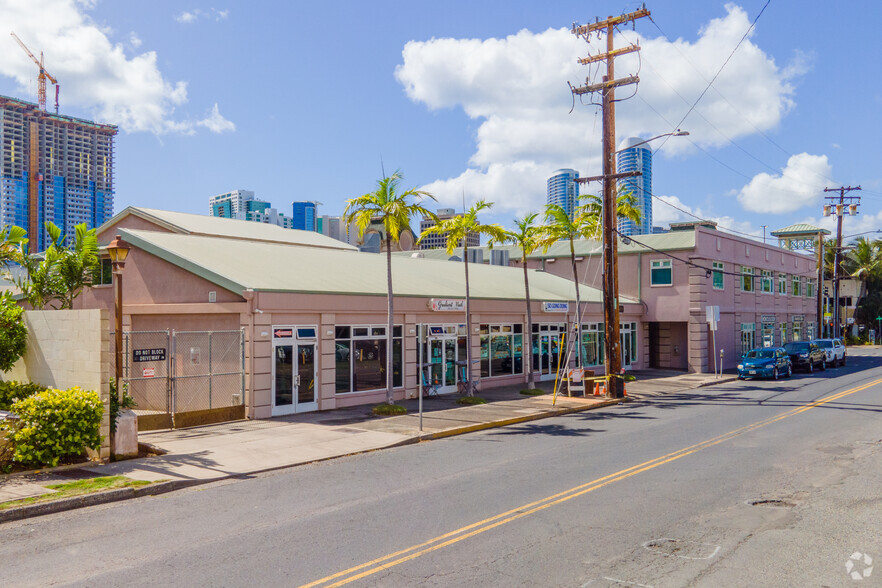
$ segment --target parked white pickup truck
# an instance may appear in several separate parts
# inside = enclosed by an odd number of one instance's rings
[[[841,338],[834,338],[832,339],[818,339],[814,341],[826,354],[826,363],[834,367],[838,365],[845,365],[846,359],[846,348]]]

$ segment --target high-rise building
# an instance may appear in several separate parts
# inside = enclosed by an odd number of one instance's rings
[[[422,250],[443,248],[447,246],[447,233],[427,235],[420,243],[419,248]],[[437,210],[437,216],[439,220],[446,220],[458,216],[453,208],[443,208]],[[467,235],[466,242],[469,247],[476,247],[480,246],[480,235],[472,232]],[[430,217],[425,217],[421,220],[420,227],[421,234],[437,223]],[[457,247],[463,247],[462,239]]]
[[[76,225],[85,222],[90,228],[99,226],[113,216],[113,143],[118,127],[77,118],[49,113],[40,109],[36,104],[0,95],[0,225],[16,225],[28,230],[30,250],[35,253],[49,246],[44,223],[50,221],[60,227],[65,234],[72,235]]]
[[[636,198],[636,205],[641,214],[641,223],[636,223],[630,220],[618,220],[618,232],[623,235],[634,235],[649,234],[653,232],[652,201],[652,151],[641,138],[632,137],[625,140],[619,147],[620,151],[617,156],[617,173],[640,171],[643,175],[619,180],[618,188],[620,193],[624,191],[631,192]]]
[[[209,202],[210,216],[252,221],[272,224],[286,228],[295,228],[292,218],[288,217],[271,207],[271,203],[255,198],[253,191],[243,190],[233,190],[233,191],[210,197]]]
[[[321,203],[313,201],[301,201],[292,203],[292,217],[295,229],[314,231],[318,231],[318,207]]]
[[[568,216],[572,219],[579,199],[579,185],[575,180],[579,178],[579,172],[572,169],[558,169],[547,181],[547,204],[555,204],[561,206],[566,212]]]

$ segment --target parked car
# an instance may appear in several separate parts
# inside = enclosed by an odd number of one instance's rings
[[[830,365],[834,367],[838,365],[845,365],[846,357],[846,348],[842,340],[838,338],[834,338],[830,339],[817,339],[813,341],[815,343],[826,353],[826,362]]]
[[[737,367],[739,379],[762,377],[768,377],[776,380],[781,376],[789,377],[792,373],[791,360],[783,348],[769,348],[752,349],[743,356]]]
[[[810,373],[814,372],[815,366],[825,371],[827,362],[825,352],[818,345],[811,341],[796,341],[785,344],[784,348],[789,356],[794,370],[801,369],[805,370]]]

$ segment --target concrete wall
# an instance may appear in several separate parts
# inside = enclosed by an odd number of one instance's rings
[[[97,390],[105,406],[100,432],[103,438],[100,457],[109,458],[109,380],[111,364],[109,315],[107,310],[90,310],[75,310],[25,311],[24,316],[28,332],[28,350],[9,372],[2,374],[2,379],[34,382],[47,387],[67,389],[77,386],[86,390]]]

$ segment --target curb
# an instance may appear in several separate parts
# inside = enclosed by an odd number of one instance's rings
[[[620,399],[612,399],[589,405],[558,409],[551,411],[460,427],[438,432],[419,435],[381,447],[322,458],[309,461],[226,475],[208,479],[175,480],[160,482],[137,488],[123,488],[30,505],[0,510],[0,524],[71,510],[148,496],[153,496],[200,485],[231,479],[242,479],[254,475],[275,471],[398,447],[500,427],[612,406],[632,401],[630,396]]]
[[[0,523],[9,522],[97,505],[110,503],[145,496],[153,496],[216,480],[173,480],[175,481],[160,482],[138,488],[123,488],[29,505],[15,507],[0,511]]]
[[[558,409],[551,412],[539,413],[484,423],[480,423],[438,432],[425,434],[417,437],[421,440],[434,440],[478,431],[507,426],[515,424],[559,416],[616,405],[625,402],[630,402],[630,396],[620,399],[612,399],[589,405]]]

